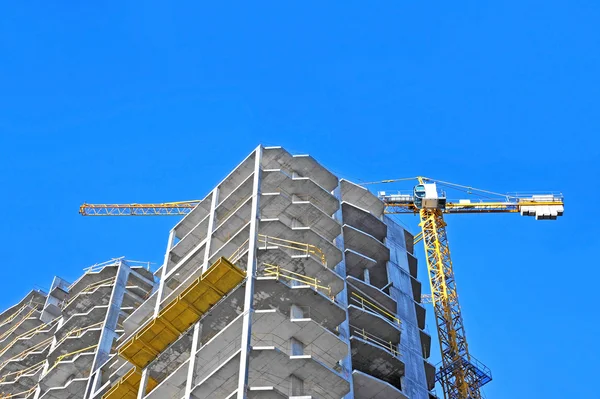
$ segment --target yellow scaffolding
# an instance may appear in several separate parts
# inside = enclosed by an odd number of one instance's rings
[[[141,382],[142,375],[140,371],[137,367],[134,367],[126,373],[111,389],[102,396],[102,399],[137,399],[139,387]],[[157,381],[150,377],[148,378],[145,395],[149,393],[158,385]]]
[[[246,273],[235,266],[225,258],[221,257],[185,290],[174,299],[159,313],[157,317],[151,320],[123,344],[119,350],[119,355],[142,370],[192,325],[215,304],[244,280]]]

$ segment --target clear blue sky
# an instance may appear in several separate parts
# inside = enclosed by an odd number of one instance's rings
[[[492,2],[350,1],[336,3],[271,1],[220,5],[182,1],[175,7],[150,1],[90,5],[86,2],[4,2],[0,15],[0,153],[2,288],[0,307],[11,305],[35,285],[47,288],[55,274],[73,280],[83,267],[118,256],[161,263],[169,230],[177,219],[135,218],[83,218],[77,213],[80,202],[150,202],[201,198],[258,144],[282,145],[295,153],[309,153],[342,177],[365,181],[421,174],[496,191],[561,190],[567,198],[566,216],[555,222],[541,222],[513,215],[476,215],[448,217],[450,238],[471,352],[491,368],[495,379],[485,390],[489,399],[524,398],[597,398],[599,321],[593,282],[598,266],[594,256],[600,245],[596,230],[600,152],[598,146],[600,4],[596,1],[525,1]],[[403,220],[417,230],[415,217]]]

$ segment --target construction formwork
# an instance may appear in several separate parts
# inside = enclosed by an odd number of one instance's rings
[[[33,396],[18,397],[131,399],[194,398],[284,398],[429,399],[434,385],[434,368],[428,361],[431,337],[425,330],[425,317],[412,242],[413,236],[383,213],[383,203],[365,188],[336,176],[308,155],[292,156],[282,147],[258,147],[170,231],[163,264],[153,276],[143,275],[149,283],[137,292],[125,281],[132,276],[121,259],[112,274],[107,272],[93,280],[66,285],[56,280],[49,295],[43,295],[45,304],[37,318],[46,331],[40,340],[52,338],[48,350],[38,346],[26,356],[39,356],[27,363],[19,361],[23,369],[42,362],[36,375],[29,369],[18,377],[28,383],[19,388],[32,389]],[[93,287],[86,298],[77,298],[89,285]],[[102,289],[102,281],[114,280],[110,288]],[[130,290],[138,301],[128,301]],[[11,318],[0,314],[0,335],[3,318]],[[18,392],[13,385],[7,392]]]

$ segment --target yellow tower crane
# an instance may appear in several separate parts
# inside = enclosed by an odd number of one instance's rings
[[[533,216],[538,220],[553,220],[562,215],[564,210],[564,203],[562,194],[551,193],[524,195],[501,194],[423,177],[387,180],[362,184],[392,183],[409,180],[418,180],[411,193],[389,193],[381,191],[378,195],[385,205],[384,214],[419,214],[421,231],[414,239],[415,244],[423,240],[425,250],[431,293],[426,299],[433,304],[442,361],[435,378],[442,387],[445,399],[482,399],[480,388],[492,379],[490,370],[472,356],[469,351],[458,296],[444,220],[444,214],[487,213],[519,213],[524,216]],[[79,213],[85,216],[153,216],[186,215],[201,201],[193,200],[180,202],[145,204],[82,204]],[[444,191],[440,190],[442,186],[460,191],[469,195],[477,195],[477,200],[467,199],[449,200]]]

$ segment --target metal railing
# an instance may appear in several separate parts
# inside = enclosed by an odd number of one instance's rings
[[[20,321],[1,335],[0,336],[0,341],[2,341],[11,334],[15,331],[34,313],[39,310],[37,306],[33,308],[20,320]]]
[[[0,371],[10,362],[16,360],[21,359],[34,352],[38,350],[43,350],[50,346],[52,342],[53,337],[50,337],[24,350],[18,354],[6,360],[0,364]]]
[[[115,277],[111,277],[89,285],[87,286],[79,292],[72,298],[65,302],[64,300],[62,303],[61,308],[64,309],[70,305],[73,301],[77,299],[80,295],[95,291],[98,288],[105,286],[112,286],[117,278]]]
[[[26,332],[21,334],[14,339],[4,348],[0,352],[0,357],[4,355],[18,340],[23,339],[32,339],[37,333],[42,332],[44,328],[47,328],[49,332],[51,328],[59,321],[60,317],[54,319],[47,324],[43,324],[32,329]]]
[[[360,305],[363,310],[367,310],[374,313],[378,314],[386,318],[396,324],[401,325],[401,320],[391,313],[368,300],[356,293],[352,291],[350,298],[351,300]]]
[[[236,264],[241,258],[243,255],[243,251],[245,250],[249,243],[249,239],[246,239],[230,256],[228,259],[232,264]]]
[[[32,299],[29,301],[20,308],[0,324],[0,328],[10,323],[20,315],[22,311],[23,311],[29,307],[33,306],[33,309],[38,309],[39,306],[43,306],[43,304],[36,302]],[[24,317],[27,318],[28,316]]]
[[[264,244],[264,247],[267,248],[268,244],[272,244],[276,246],[294,250],[307,255],[313,255],[319,258],[323,265],[327,265],[325,253],[321,249],[314,245],[306,243],[298,242],[262,234],[258,234],[258,241]]]
[[[320,289],[326,292],[329,297],[332,297],[331,292],[331,287],[329,286],[321,285],[322,281],[316,278],[300,274],[290,270],[284,269],[278,266],[265,263],[262,264],[267,267],[264,268],[264,276],[275,277],[278,279],[282,278],[286,279],[290,281],[295,281],[300,283],[306,285],[313,287],[317,291]]]
[[[97,344],[91,346],[71,352],[58,356],[55,361],[53,365],[48,371],[49,372],[55,368],[60,362],[68,358],[90,350],[90,349],[94,349],[99,345]],[[92,352],[90,353],[94,353],[96,352]]]
[[[12,380],[12,382],[17,381],[22,375],[27,374],[34,374],[38,371],[43,368],[46,362],[46,360],[44,360],[40,362],[21,370],[11,372],[6,374],[1,377],[0,378],[0,383],[8,382],[7,381],[8,377],[12,376],[16,376]]]
[[[19,397],[26,398],[37,390],[37,385],[25,391],[19,392],[20,393],[8,394],[0,393],[0,399],[10,399]]]
[[[84,333],[93,328],[101,326],[105,323],[102,321],[88,326],[76,329],[74,329],[70,331],[56,343],[55,347],[57,347],[61,344],[66,340],[73,337],[81,337]]]
[[[394,344],[390,341],[386,341],[383,339],[375,335],[368,332],[363,328],[362,329],[351,325],[352,330],[352,334],[357,336],[368,342],[372,343],[391,353],[393,356],[400,357],[401,355]]]

